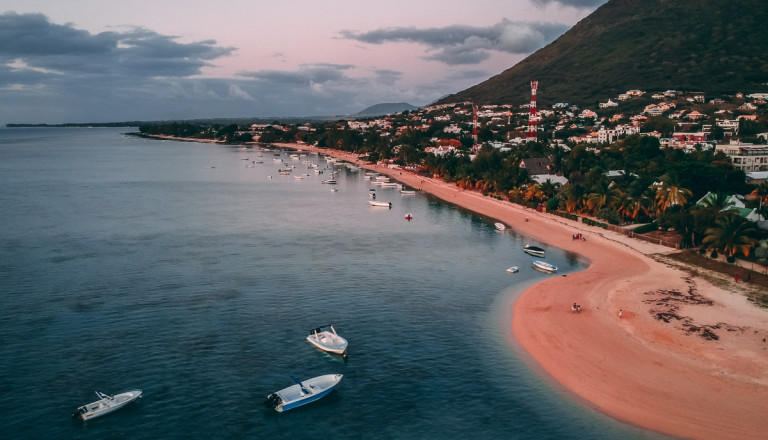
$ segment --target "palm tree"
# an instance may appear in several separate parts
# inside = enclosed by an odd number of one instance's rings
[[[715,226],[710,228],[706,229],[703,244],[709,248],[717,251],[731,257],[738,253],[748,256],[757,243],[757,236],[758,232],[755,224],[742,218],[735,214],[727,214],[715,221]]]
[[[526,190],[524,196],[525,200],[535,202],[540,202],[542,201],[547,197],[541,189],[541,185],[538,183],[534,183],[529,185]]]
[[[755,199],[759,200],[761,209],[764,206],[768,205],[768,184],[762,183],[753,190],[750,194]]]
[[[540,188],[544,193],[547,198],[551,198],[556,192],[560,185],[559,183],[554,183],[548,179],[540,184]]]
[[[570,184],[567,184],[561,188],[560,195],[564,198],[567,212],[573,212],[577,210],[582,206],[583,196],[583,187]]]
[[[657,189],[655,197],[656,204],[662,212],[665,212],[669,207],[677,205],[682,207],[688,202],[688,198],[692,196],[692,192],[688,189],[680,187],[675,184],[664,183]]]
[[[457,183],[458,186],[463,189],[466,188],[470,188],[474,186],[475,182],[473,177],[469,175],[466,175],[458,180]]]

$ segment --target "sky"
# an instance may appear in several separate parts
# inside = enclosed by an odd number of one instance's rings
[[[365,0],[217,0],[137,0],[118,2],[98,0],[1,0],[0,5],[0,123],[79,123],[239,117],[284,117],[351,115],[377,103],[405,102],[420,107],[484,81],[510,67],[557,38],[607,0],[388,0],[384,3]]]

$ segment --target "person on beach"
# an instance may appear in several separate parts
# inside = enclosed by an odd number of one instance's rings
[[[620,309],[618,315],[620,319],[621,317],[622,319],[623,313],[622,309]]]

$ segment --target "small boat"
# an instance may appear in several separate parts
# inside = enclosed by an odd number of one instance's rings
[[[369,204],[374,207],[386,207],[391,209],[392,205],[391,202],[382,202],[373,200],[369,200]]]
[[[134,390],[114,395],[109,395],[96,391],[99,400],[77,408],[77,412],[72,416],[81,418],[84,421],[108,414],[123,407],[141,396],[142,390]]]
[[[405,196],[406,195],[415,195],[416,191],[414,190],[402,190],[401,189],[400,194]]]
[[[327,179],[322,181],[323,184],[337,184],[337,181],[334,179]]]
[[[331,324],[313,329],[307,337],[306,340],[316,347],[324,351],[345,356],[348,344],[347,340],[337,334],[333,326]]]
[[[551,264],[540,260],[533,260],[532,263],[534,268],[541,271],[549,273],[553,273],[557,271],[558,270],[557,266]]]
[[[524,252],[530,255],[536,256],[539,257],[544,257],[545,253],[545,249],[535,246],[529,245],[525,245],[524,250]]]
[[[287,175],[291,174],[292,170],[293,169],[287,168],[282,168],[278,170],[279,174],[283,175]]]
[[[518,266],[512,266],[507,269],[506,268],[506,272],[511,273],[515,273],[519,271],[519,270]]]
[[[343,376],[342,374],[328,374],[309,379],[302,382],[291,376],[295,384],[267,396],[267,398],[264,402],[265,406],[275,409],[278,412],[282,412],[316,401],[330,393],[340,382]]]
[[[507,228],[505,224],[498,222],[494,224],[495,228],[500,231],[505,231]]]

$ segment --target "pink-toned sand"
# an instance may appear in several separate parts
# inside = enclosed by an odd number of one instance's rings
[[[363,164],[352,154],[331,150],[322,152],[386,174],[408,186],[428,192],[446,201],[501,221],[523,235],[574,253],[590,264],[586,270],[566,276],[554,275],[526,290],[516,301],[509,336],[515,339],[550,376],[569,390],[603,412],[621,421],[678,437],[702,439],[767,439],[768,433],[768,311],[752,306],[740,291],[750,286],[730,279],[707,281],[664,261],[663,255],[673,250],[487,197],[472,191],[460,191],[455,185],[419,176],[409,172]],[[305,145],[285,144],[281,146],[308,151],[319,151]],[[579,314],[570,310],[574,301],[582,306]],[[572,235],[580,231],[586,240],[573,240]],[[719,339],[705,338],[713,333]],[[656,318],[660,313],[668,322]]]

